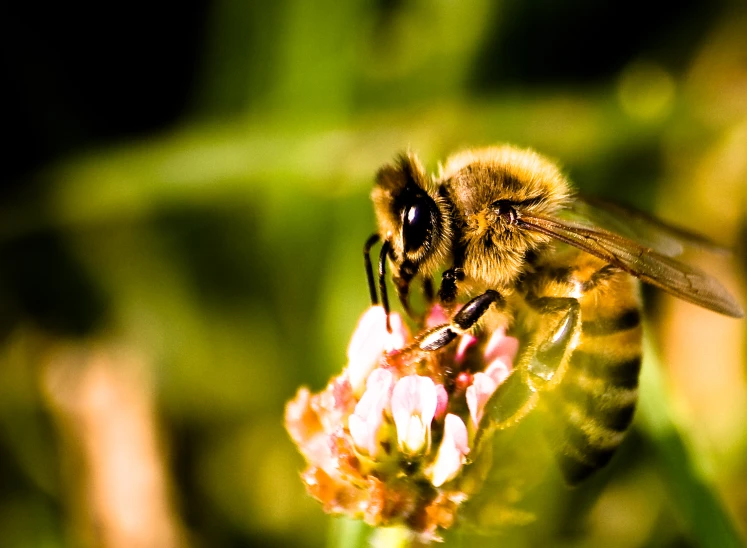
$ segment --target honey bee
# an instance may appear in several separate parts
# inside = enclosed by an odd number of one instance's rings
[[[554,163],[533,151],[506,145],[462,152],[449,157],[437,176],[430,176],[414,154],[404,154],[378,171],[372,197],[379,229],[363,246],[371,303],[378,304],[377,280],[384,310],[390,312],[386,283],[387,262],[391,266],[394,285],[405,312],[414,316],[409,303],[410,286],[416,278],[422,279],[425,297],[433,299],[432,277],[442,271],[437,299],[448,311],[455,311],[457,300],[472,297],[446,324],[425,331],[417,338],[418,351],[433,352],[493,317],[501,317],[525,344],[513,372],[488,402],[478,436],[515,424],[537,406],[548,412],[553,449],[567,481],[575,484],[606,464],[625,436],[635,410],[642,350],[641,305],[638,280],[651,284],[684,300],[728,316],[743,318],[743,309],[715,278],[674,258],[682,251],[681,243],[706,245],[704,239],[618,207],[603,207],[575,196],[565,176]],[[376,281],[369,253],[376,242],[382,241]]]

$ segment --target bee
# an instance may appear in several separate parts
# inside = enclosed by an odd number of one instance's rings
[[[707,245],[706,240],[644,216],[615,206],[603,206],[578,197],[556,164],[531,150],[506,145],[462,152],[449,157],[436,176],[429,176],[415,155],[408,152],[378,171],[372,195],[379,230],[363,246],[371,303],[378,304],[377,283],[369,253],[379,240],[378,285],[384,310],[389,311],[386,267],[391,266],[393,284],[404,310],[414,318],[409,302],[410,287],[416,278],[422,280],[424,296],[433,300],[432,278],[441,271],[438,301],[453,314],[457,301],[472,297],[447,323],[425,331],[416,339],[419,352],[435,352],[490,318],[501,317],[524,343],[514,371],[488,402],[477,436],[483,436],[516,423],[538,406],[548,413],[553,449],[567,481],[574,485],[605,465],[619,446],[631,422],[636,406],[642,350],[641,305],[638,280],[651,284],[682,299],[724,315],[741,319],[744,310],[716,279],[676,259],[684,243]]]

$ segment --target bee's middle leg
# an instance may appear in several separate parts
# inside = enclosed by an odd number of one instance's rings
[[[421,350],[434,351],[447,345],[459,336],[473,327],[494,303],[503,306],[504,300],[498,291],[489,290],[474,298],[464,305],[452,319],[451,323],[438,326],[429,330],[420,338],[418,345]]]
[[[438,294],[439,301],[447,307],[451,307],[455,302],[457,294],[457,282],[464,280],[465,275],[463,269],[459,266],[455,266],[444,271],[442,275],[442,279]]]

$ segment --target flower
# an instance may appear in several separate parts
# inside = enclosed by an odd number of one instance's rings
[[[434,381],[428,377],[416,375],[408,375],[397,382],[392,395],[392,413],[397,430],[398,441],[400,450],[405,454],[410,456],[429,450],[431,438],[431,422],[434,418],[438,403],[438,398]]]
[[[361,518],[372,526],[407,525],[422,541],[438,540],[440,531],[454,525],[458,509],[485,480],[484,464],[469,465],[479,456],[478,448],[473,446],[486,404],[499,385],[511,374],[519,340],[507,335],[504,328],[461,335],[457,341],[433,352],[420,350],[398,313],[390,314],[391,332],[386,330],[386,316],[382,307],[374,306],[363,314],[349,344],[347,367],[316,395],[303,387],[286,407],[285,426],[309,464],[301,476],[309,493],[320,501],[327,512]],[[447,322],[446,312],[436,304],[417,327],[422,331]]]
[[[505,358],[508,362],[512,362],[516,356],[519,346],[519,342],[517,338],[506,335],[504,326],[493,331],[490,338],[487,343],[484,350],[484,356],[486,361],[490,362],[498,358]]]
[[[354,392],[360,393],[365,385],[367,377],[377,366],[383,352],[403,348],[409,335],[400,315],[396,313],[390,314],[391,333],[386,330],[386,314],[382,306],[372,306],[361,318],[349,344],[347,354],[348,360],[347,375]]]
[[[385,369],[378,368],[374,370],[368,378],[365,393],[356,405],[354,413],[348,420],[348,427],[354,444],[358,450],[375,458],[381,453],[380,432],[384,417],[384,413],[389,404],[393,383],[393,376],[391,372]]]
[[[437,400],[437,404],[434,418],[437,420],[441,420],[444,416],[447,408],[448,402],[448,394],[445,388],[442,384],[436,384],[435,387]]]
[[[455,362],[461,364],[466,359],[467,353],[471,347],[475,346],[479,339],[469,334],[466,334],[461,337],[456,351],[455,358]]]
[[[435,487],[439,487],[456,476],[465,461],[465,456],[469,453],[467,428],[461,418],[454,414],[449,414],[445,416],[443,438],[437,455],[431,470],[431,481]]]
[[[467,388],[466,393],[466,400],[472,422],[475,427],[479,426],[485,405],[497,387],[497,384],[489,374],[479,372],[474,375],[472,385]]]

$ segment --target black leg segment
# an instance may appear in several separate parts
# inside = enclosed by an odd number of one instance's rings
[[[372,234],[366,241],[363,251],[365,266],[367,277],[368,286],[370,294],[371,304],[376,306],[378,303],[378,296],[376,290],[374,275],[370,254],[371,249],[380,239],[379,234]]]
[[[432,351],[444,347],[466,331],[473,327],[486,312],[493,303],[503,304],[503,298],[497,291],[491,290],[487,290],[486,292],[468,302],[454,317],[451,324],[447,324],[436,327],[426,333],[420,341],[419,346],[421,350]]]
[[[454,340],[460,333],[454,330],[451,325],[448,324],[437,327],[429,331],[421,340],[419,344],[419,349],[427,351],[433,351],[445,346]]]
[[[452,321],[458,328],[464,331],[470,329],[485,313],[492,303],[503,303],[503,299],[497,291],[491,290],[487,290],[486,292],[468,302],[454,317]]]
[[[443,272],[441,285],[439,291],[439,301],[445,304],[451,304],[456,300],[457,292],[457,282],[464,279],[464,273],[462,268],[455,266]]]
[[[386,327],[388,332],[392,332],[390,320],[389,316],[390,312],[386,283],[386,263],[388,254],[391,248],[391,245],[387,240],[382,246],[380,251],[378,267],[379,283],[379,287],[381,295],[381,302],[386,314]]]
[[[409,291],[410,283],[417,273],[417,267],[410,261],[406,259],[399,265],[398,269],[394,274],[393,279],[399,300],[408,316],[414,317],[409,303]]]

